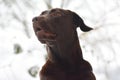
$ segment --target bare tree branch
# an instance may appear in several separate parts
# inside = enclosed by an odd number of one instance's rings
[[[54,8],[52,6],[52,0],[44,0],[48,9]]]

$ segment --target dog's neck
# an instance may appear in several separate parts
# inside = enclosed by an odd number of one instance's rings
[[[64,47],[62,43],[56,42],[53,47],[52,45],[51,47],[49,46],[47,47],[48,55],[48,59],[52,62],[58,63],[66,66],[67,67],[72,66],[70,67],[74,66],[72,67],[78,66],[78,64],[79,64],[82,59],[83,61],[82,51],[80,47],[78,38],[74,40],[70,43],[69,42],[69,46],[68,44],[64,44]]]

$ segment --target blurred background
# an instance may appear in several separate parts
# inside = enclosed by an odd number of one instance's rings
[[[32,18],[39,15],[41,12],[47,9],[55,8],[59,8],[68,9],[73,11],[80,15],[84,20],[87,25],[93,28],[94,28],[94,30],[86,33],[81,32],[80,29],[77,29],[81,47],[84,54],[83,54],[85,59],[90,62],[93,68],[93,70],[97,79],[98,80],[120,80],[120,0],[0,0],[0,80],[39,80],[39,72],[46,59],[46,52],[45,45],[40,43],[37,39],[33,31],[32,24]]]

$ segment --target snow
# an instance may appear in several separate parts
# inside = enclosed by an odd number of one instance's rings
[[[37,41],[36,37],[29,39],[25,36],[24,37],[24,33],[23,35],[22,32],[17,31],[14,29],[10,29],[6,30],[3,31],[2,29],[0,32],[1,33],[0,36],[0,64],[0,80],[33,80],[35,79],[31,77],[28,73],[28,69],[34,65],[37,65],[41,67],[44,63],[45,59],[44,58],[45,53],[46,53],[44,49],[43,45],[39,44],[41,43]],[[13,45],[17,43],[19,43],[23,49],[23,52],[19,54],[14,54],[14,50]],[[7,35],[6,33],[7,31]]]

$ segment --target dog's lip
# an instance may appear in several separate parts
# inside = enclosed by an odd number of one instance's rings
[[[56,41],[56,37],[57,35],[56,34],[49,31],[45,31],[44,29],[39,29],[41,30],[36,31],[36,34],[39,39],[40,40],[49,41],[47,42],[52,41]],[[41,33],[44,37],[43,38],[39,38],[39,36]]]
[[[43,38],[45,39],[40,39],[38,40],[42,40],[48,43],[55,42],[57,40],[55,39],[51,39]]]

